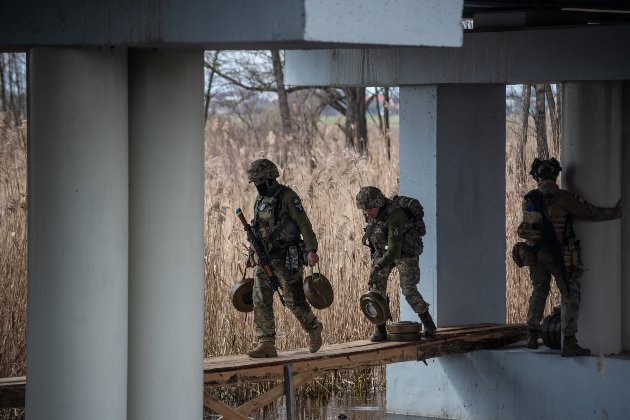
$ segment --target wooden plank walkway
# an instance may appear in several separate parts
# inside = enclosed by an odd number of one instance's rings
[[[474,325],[440,328],[435,338],[409,342],[387,342],[375,343],[365,340],[323,346],[317,353],[309,353],[307,349],[280,351],[277,358],[253,359],[245,355],[215,357],[204,360],[204,382],[211,386],[219,386],[236,385],[248,382],[284,379],[284,365],[292,363],[294,373],[310,370],[318,372],[353,369],[416,360],[424,360],[445,355],[485,349],[499,348],[526,339],[526,326],[522,324],[507,325],[503,324],[478,324]]]
[[[249,382],[290,379],[286,383],[278,386],[238,408],[234,409],[211,397],[207,392],[204,396],[204,405],[229,418],[244,418],[253,411],[278,399],[286,392],[326,372],[337,370],[347,370],[408,361],[424,361],[430,358],[485,349],[497,349],[526,339],[526,326],[522,324],[476,324],[471,325],[440,328],[434,338],[408,342],[387,342],[375,343],[365,340],[323,346],[317,353],[309,353],[307,349],[280,351],[277,358],[253,359],[245,355],[215,357],[204,359],[204,382],[210,386],[233,386]],[[0,379],[0,408],[19,408],[24,406],[26,377]]]

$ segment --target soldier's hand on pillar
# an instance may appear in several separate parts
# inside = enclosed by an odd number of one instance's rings
[[[307,261],[308,265],[312,267],[312,266],[316,265],[319,261],[319,257],[316,251],[309,251],[307,254]]]
[[[615,207],[615,214],[617,218],[620,218],[622,216],[623,212],[623,206],[621,198],[617,203]]]

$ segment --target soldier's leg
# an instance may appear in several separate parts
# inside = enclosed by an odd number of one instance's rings
[[[399,271],[400,277],[400,285],[402,292],[406,300],[414,311],[419,315],[424,313],[428,310],[429,305],[423,298],[417,287],[420,280],[419,257],[402,258],[396,260],[395,264]]]
[[[276,331],[275,330],[275,322],[273,308],[273,291],[266,281],[267,277],[264,271],[261,267],[256,267],[254,274],[254,282],[252,296],[254,308],[254,324],[257,337],[260,342],[267,341],[275,342]]]
[[[549,294],[550,288],[551,273],[545,264],[536,264],[529,267],[530,269],[530,278],[533,288],[529,301],[527,317],[527,324],[529,330],[539,331],[544,312],[546,301]]]
[[[580,302],[580,280],[579,276],[568,276],[566,283],[568,291],[561,295],[561,325],[563,336],[562,351],[561,355],[564,357],[587,356],[591,354],[590,350],[580,347],[577,343],[576,336]]]
[[[389,308],[389,299],[387,295],[387,284],[389,276],[393,267],[385,267],[379,270],[370,278],[369,289],[371,291],[376,292],[382,296],[388,303]],[[369,340],[376,342],[387,340],[387,333],[385,323],[374,326],[375,330]]]
[[[429,305],[423,298],[418,289],[418,285],[420,280],[419,257],[415,256],[416,257],[402,258],[396,261],[396,265],[399,271],[400,277],[400,284],[402,292],[412,309],[417,313],[421,320],[424,327],[423,334],[427,337],[431,337],[435,335],[436,330],[436,326],[428,310]]]
[[[564,293],[561,292],[561,314],[562,332],[564,336],[576,336],[580,302],[580,282],[578,278],[574,278],[568,277],[565,284],[568,288],[568,291]],[[561,275],[559,272],[556,276],[558,282]]]
[[[283,264],[278,264],[273,266],[274,271],[283,287],[285,301],[288,307],[300,323],[303,329],[309,333],[309,350],[314,353],[321,347],[322,343],[321,333],[323,329],[323,325],[314,314],[305,296],[303,286],[303,267],[299,267],[294,273]]]
[[[266,281],[267,276],[261,267],[257,267],[254,272],[254,282],[252,296],[254,307],[254,325],[256,334],[259,344],[256,348],[248,352],[249,357],[274,357],[278,355],[275,346],[275,322],[273,310],[273,291]]]

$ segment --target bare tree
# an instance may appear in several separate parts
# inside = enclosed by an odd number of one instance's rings
[[[292,129],[292,125],[289,105],[288,96],[284,83],[284,78],[283,65],[279,50],[275,49],[271,50],[273,69],[276,85],[276,89],[278,96],[278,100],[283,130],[283,134],[287,136],[291,135]]]
[[[549,115],[551,124],[552,146],[553,150],[556,152],[560,150],[560,128],[559,115],[551,86],[551,84],[545,84],[545,94],[549,111]]]
[[[531,94],[531,84],[524,84],[522,87],[521,110],[521,123],[520,138],[516,150],[516,171],[520,186],[525,184],[525,170],[526,166],[525,159],[525,151],[527,143],[529,125],[529,121]]]
[[[361,154],[367,154],[367,144],[368,140],[367,133],[366,106],[365,94],[366,90],[365,87],[352,87],[348,88],[344,88],[345,96],[346,108],[344,132],[349,146],[354,148]]]
[[[547,142],[546,125],[545,91],[545,84],[535,84],[536,98],[536,110],[534,119],[536,128],[537,150],[537,154],[540,159],[549,159],[549,151]]]
[[[212,63],[208,66],[206,66],[206,71],[208,72],[207,81],[207,85],[204,97],[204,126],[207,122],[210,105],[212,88],[215,74],[216,74],[214,69],[217,65],[219,59],[219,55],[220,51],[216,51],[214,52],[205,52],[206,58],[210,57],[209,63]]]

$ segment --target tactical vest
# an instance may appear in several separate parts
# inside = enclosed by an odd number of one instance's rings
[[[518,236],[526,240],[526,244],[522,242],[515,244],[512,253],[515,263],[520,267],[532,265],[537,263],[537,253],[542,250],[544,252],[551,252],[551,247],[555,245],[560,247],[561,258],[565,268],[570,276],[579,276],[583,270],[581,259],[580,241],[575,240],[571,215],[552,216],[549,210],[554,198],[554,194],[545,194],[536,188],[525,195],[522,208],[523,212],[523,219],[517,230]],[[545,223],[550,224],[551,228],[546,227]]]
[[[282,198],[287,189],[280,185],[273,195],[269,196],[257,196],[254,207],[254,220],[253,225],[254,229],[267,248],[267,252],[272,253],[284,250],[289,246],[298,243],[300,236],[299,228],[295,222],[286,215],[281,215],[282,205]]]
[[[365,229],[365,233],[363,237],[363,243],[373,248],[373,251],[382,256],[386,253],[388,241],[388,230],[386,223],[391,214],[402,207],[392,200],[386,198],[386,206],[373,221],[369,222]],[[410,219],[403,229],[402,235],[403,235],[401,251],[403,256],[417,256],[421,254],[423,250],[423,244],[422,239],[416,225]]]

